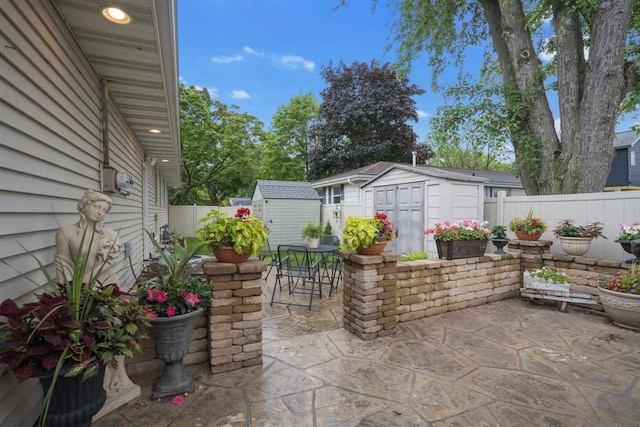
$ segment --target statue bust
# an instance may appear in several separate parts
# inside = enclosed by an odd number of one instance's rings
[[[112,204],[110,197],[93,190],[87,190],[77,204],[77,208],[80,218],[76,224],[62,226],[56,234],[56,252],[55,259],[57,278],[57,282],[62,284],[73,279],[74,259],[84,260],[88,256],[83,282],[88,283],[95,275],[99,283],[105,284],[118,282],[118,276],[111,270],[122,251],[122,246],[119,242],[117,232],[103,227],[104,216],[111,210]]]

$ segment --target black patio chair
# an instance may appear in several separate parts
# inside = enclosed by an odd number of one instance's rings
[[[326,263],[326,269],[329,275],[330,287],[330,291],[329,296],[331,296],[334,291],[337,291],[339,284],[342,279],[343,275],[343,260],[336,252],[327,256],[325,261]]]
[[[320,244],[325,245],[339,246],[340,242],[339,238],[337,236],[331,235],[325,235],[320,238]]]
[[[282,281],[286,277],[289,294],[306,294],[310,295],[308,309],[311,309],[315,287],[318,286],[318,295],[322,299],[322,290],[320,278],[320,267],[321,259],[314,260],[306,247],[295,245],[279,245],[277,252],[278,261],[277,266],[276,279],[272,294],[271,305],[273,305],[277,286],[281,292],[283,284]],[[280,303],[283,304],[299,306],[307,306],[302,304],[288,303]],[[311,290],[304,289],[309,281],[311,284]]]
[[[258,255],[258,257],[261,261],[265,261],[265,259],[270,258],[270,261],[265,265],[269,268],[266,276],[265,281],[267,280],[272,270],[278,263],[278,256],[277,251],[271,249],[270,244],[268,238],[266,244],[261,250]]]

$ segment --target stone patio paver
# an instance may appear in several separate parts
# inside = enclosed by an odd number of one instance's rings
[[[552,306],[542,306],[519,300],[509,300],[400,324],[396,335],[364,342],[339,328],[342,307],[340,296],[324,297],[311,312],[302,307],[268,306],[271,290],[266,286],[264,365],[215,375],[210,374],[206,365],[192,366],[197,390],[179,406],[149,400],[153,376],[133,378],[143,389],[143,396],[96,423],[97,427],[124,426],[391,426],[637,426],[640,419],[640,335],[611,325],[601,316],[580,312],[560,313]]]

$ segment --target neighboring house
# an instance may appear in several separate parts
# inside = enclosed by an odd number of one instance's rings
[[[263,220],[269,229],[269,243],[274,251],[279,244],[294,244],[302,242],[301,232],[308,222],[320,223],[320,199],[317,193],[310,183],[306,182],[286,181],[258,180],[252,198],[252,211],[253,215]]]
[[[54,236],[59,225],[77,222],[76,204],[86,189],[101,190],[104,184],[102,171],[106,164],[133,177],[133,185],[124,192],[109,192],[114,207],[106,218],[106,227],[119,231],[121,243],[131,242],[133,272],[123,254],[116,267],[122,285],[131,285],[151,247],[144,239],[143,227],[156,232],[168,221],[167,186],[180,186],[180,146],[179,135],[176,12],[175,0],[131,0],[120,3],[131,18],[127,25],[106,20],[101,5],[109,2],[78,0],[1,0],[0,6],[0,201],[0,259],[23,274],[0,263],[0,301],[10,297],[25,303],[38,288],[29,280],[44,284],[45,280],[35,261],[20,247],[21,243],[53,273]],[[39,414],[41,392],[37,379],[18,385],[15,378],[0,367],[0,426],[31,426]]]
[[[613,159],[610,171],[604,189],[605,191],[622,190],[640,190],[640,144],[637,143],[640,141],[640,134],[630,130],[630,131],[618,133],[613,143],[613,147],[615,150],[615,155]]]
[[[331,223],[334,233],[341,237],[341,229],[344,218],[353,215],[364,215],[364,193],[361,187],[392,166],[402,166],[419,170],[423,168],[433,171],[437,170],[481,178],[484,183],[483,189],[484,197],[496,197],[498,191],[505,191],[508,196],[526,195],[519,179],[505,172],[470,169],[426,166],[413,166],[409,164],[401,164],[390,162],[379,162],[339,174],[313,182],[313,186],[321,197],[322,202],[321,211],[321,218],[324,223],[328,221]]]
[[[229,200],[230,206],[235,207],[247,207],[245,206],[251,207],[252,205],[252,199],[250,198],[229,198]]]

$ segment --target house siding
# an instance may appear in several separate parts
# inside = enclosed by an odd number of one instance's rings
[[[625,186],[629,185],[629,158],[628,149],[625,148],[616,150],[616,151],[605,186],[609,187],[614,186]],[[640,162],[640,157],[638,157],[635,162]]]
[[[102,159],[101,81],[50,1],[3,0],[0,5],[0,165],[0,258],[23,274],[18,273],[4,264],[0,264],[0,301],[11,297],[23,303],[32,298],[37,287],[29,279],[44,285],[45,278],[34,261],[20,245],[28,249],[53,273],[54,236],[59,225],[77,222],[76,203],[86,189],[100,190],[100,164]],[[114,102],[108,103],[110,134],[110,164],[118,170],[132,174],[135,183],[128,197],[110,194],[113,202],[112,211],[106,216],[106,226],[119,232],[121,242],[131,242],[133,246],[133,264],[138,273],[142,266],[142,166],[144,152]],[[32,425],[39,412],[40,387],[37,381],[29,381],[18,386],[13,375],[4,373],[0,377],[0,426]],[[122,285],[132,285],[134,277],[127,260],[122,255],[115,267]],[[150,203],[149,215],[158,214],[158,224],[162,225],[167,217],[167,207]]]
[[[635,166],[631,164],[631,158],[629,159],[628,166],[628,175],[629,185],[634,186],[640,186],[640,144],[637,143],[629,148],[629,151],[635,153],[635,158],[636,162]]]
[[[279,244],[294,244],[303,242],[301,235],[302,229],[306,226],[308,222],[313,222],[317,224],[320,222],[320,200],[281,199],[269,199],[267,203],[263,204],[263,220],[270,229],[269,236],[269,241],[271,248],[275,250]]]

